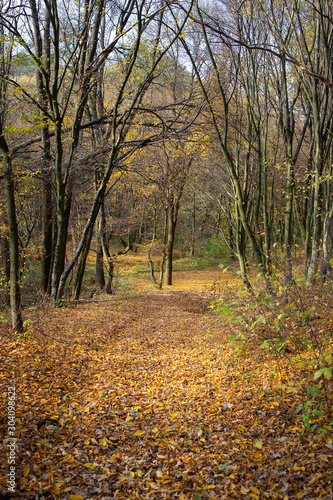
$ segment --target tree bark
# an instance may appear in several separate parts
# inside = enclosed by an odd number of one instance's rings
[[[104,259],[105,260],[107,277],[105,285],[105,294],[113,294],[113,286],[114,266],[112,257],[110,253],[107,239],[106,224],[104,205],[104,201],[100,208],[100,213],[101,229],[100,233],[101,239],[101,243]]]
[[[0,150],[3,156],[2,161],[3,165],[7,207],[9,226],[10,267],[10,305],[13,330],[19,333],[23,331],[22,311],[19,266],[19,244],[17,220],[16,214],[15,189],[13,169],[8,146],[4,136],[2,125],[0,122]]]
[[[165,268],[164,285],[172,285],[173,256],[173,252],[175,237],[175,231],[177,219],[177,215],[175,212],[175,207],[172,202],[168,208],[168,227],[167,232],[166,253]]]
[[[4,276],[6,281],[4,284],[4,301],[6,306],[10,306],[10,295],[9,291],[10,283],[10,251],[9,240],[7,232],[2,231],[0,234],[0,241],[2,261],[3,262]]]
[[[41,283],[43,292],[49,294],[51,290],[52,259],[53,245],[53,209],[52,186],[49,173],[44,173],[43,180],[43,192],[42,215],[42,254],[41,258],[42,270],[42,274]]]

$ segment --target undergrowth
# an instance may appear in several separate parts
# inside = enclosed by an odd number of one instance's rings
[[[332,390],[333,324],[332,283],[325,283],[324,285],[307,287],[296,283],[289,287],[285,287],[274,281],[274,295],[268,295],[259,290],[249,292],[241,291],[238,300],[234,300],[226,305],[224,299],[216,301],[213,307],[226,319],[225,323],[230,333],[229,341],[234,347],[235,354],[246,353],[252,348],[253,353],[261,352],[276,365],[276,369],[270,374],[269,378],[274,390],[299,395],[301,400],[296,410],[302,417],[305,428],[311,431],[319,430],[324,433],[333,430],[332,402],[333,398]]]

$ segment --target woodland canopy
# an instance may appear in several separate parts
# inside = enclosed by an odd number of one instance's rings
[[[21,383],[8,398],[18,437],[17,454],[17,494],[24,498],[188,499],[273,498],[332,498],[332,409],[333,121],[333,8],[331,0],[84,0],[0,0],[0,301],[2,385],[11,377]],[[6,499],[7,471],[7,462],[0,462],[0,497]],[[0,446],[8,454],[13,453],[8,436]],[[8,432],[6,417],[0,419],[0,429]]]

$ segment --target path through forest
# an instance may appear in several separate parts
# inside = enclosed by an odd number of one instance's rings
[[[262,352],[242,349],[238,354],[230,340],[237,332],[208,307],[221,282],[213,280],[209,288],[199,287],[200,279],[207,286],[207,272],[197,273],[191,287],[175,286],[163,291],[153,290],[80,303],[63,309],[31,310],[31,334],[18,343],[6,342],[1,352],[3,401],[6,405],[6,386],[16,384],[17,492],[13,498],[98,499],[215,499],[250,498],[257,499],[332,498],[332,447],[327,447],[327,436],[305,432],[295,408],[297,404],[295,396],[274,391],[269,376],[274,368]],[[8,467],[6,440],[2,444],[1,493],[5,499]],[[236,285],[230,277],[224,278],[231,294]],[[1,419],[1,432],[6,436],[6,415]]]

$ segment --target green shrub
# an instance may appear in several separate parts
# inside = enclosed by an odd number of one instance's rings
[[[228,250],[225,243],[223,239],[220,235],[213,234],[212,236],[205,241],[204,251],[204,255],[208,257],[220,257],[225,254],[226,254]]]

